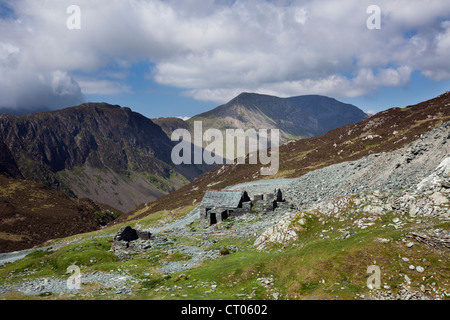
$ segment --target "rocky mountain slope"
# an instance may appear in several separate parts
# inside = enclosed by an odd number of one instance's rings
[[[264,179],[283,178],[297,178],[309,172],[334,164],[360,159],[371,154],[396,150],[413,141],[442,123],[450,120],[450,91],[433,99],[405,108],[393,108],[379,113],[361,122],[332,130],[321,136],[290,142],[281,146],[279,151],[280,165],[278,175],[266,177]],[[146,208],[139,208],[139,216],[166,209],[173,209],[197,203],[201,200],[206,190],[210,189],[219,190],[235,184],[254,181],[264,178],[260,174],[261,165],[250,165],[247,160],[245,165],[225,165],[215,168],[199,177],[189,184],[179,189],[167,197],[163,197]]]
[[[160,118],[152,119],[152,120],[155,124],[159,125],[169,138],[171,137],[173,131],[177,129],[182,129],[191,130],[190,124],[180,118],[176,118],[170,117],[168,118]]]
[[[296,139],[321,135],[332,129],[363,120],[368,116],[355,106],[342,103],[329,97],[312,95],[284,98],[253,93],[242,93],[231,101],[212,110],[190,118],[187,122],[192,125],[194,121],[204,121],[204,128],[214,128],[222,130],[228,128],[247,129],[252,128],[257,129],[280,129],[280,135],[283,143],[290,138]]]
[[[446,123],[423,135],[416,141],[396,151],[371,155],[359,160],[332,165],[325,168],[313,171],[284,185],[284,196],[295,204],[300,211],[318,212],[329,217],[343,217],[360,226],[372,223],[387,213],[394,213],[407,219],[425,220],[429,217],[437,218],[445,222],[450,222],[450,121]],[[290,233],[291,224],[284,221],[285,229],[275,227],[271,230],[279,234],[274,236],[269,230],[270,237],[287,240],[283,233]],[[354,216],[355,211],[364,213],[368,216],[358,220]],[[288,217],[289,223],[305,213],[297,213]],[[265,236],[258,240],[258,245],[264,249]]]
[[[14,177],[42,183],[55,189],[80,198],[87,197],[126,212],[134,209],[142,203],[151,201],[178,188],[209,168],[200,166],[173,166],[171,159],[171,151],[174,145],[158,125],[141,115],[128,109],[101,103],[99,104],[88,104],[56,111],[19,116],[7,115],[0,115],[0,149],[2,149],[0,173]]]
[[[330,130],[352,123],[360,122],[367,117],[365,113],[353,105],[343,103],[329,97],[313,95],[284,98],[253,93],[242,93],[227,103],[207,112],[195,116],[184,122],[180,119],[168,118],[154,119],[156,123],[160,125],[169,136],[176,129],[180,128],[187,129],[193,134],[194,122],[202,121],[203,132],[211,128],[222,130],[224,137],[226,129],[255,129],[257,133],[259,129],[280,129],[280,144],[291,140],[322,135]],[[218,155],[223,156],[223,152],[216,150]]]

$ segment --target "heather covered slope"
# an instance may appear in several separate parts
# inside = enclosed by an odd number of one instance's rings
[[[6,178],[0,174],[0,252],[7,252],[25,249],[40,245],[49,240],[97,230],[102,226],[116,218],[121,212],[106,205],[99,204],[87,199],[73,199],[65,194],[49,188],[39,183],[18,179]]]
[[[144,216],[150,213],[166,209],[173,209],[197,203],[201,200],[206,190],[211,189],[219,190],[231,185],[243,182],[272,178],[296,178],[314,170],[338,163],[355,160],[371,154],[395,150],[421,137],[420,136],[446,121],[450,120],[450,91],[433,99],[405,108],[395,108],[384,111],[358,123],[335,129],[322,136],[305,139],[287,143],[280,147],[280,168],[277,175],[266,177],[260,176],[260,165],[226,165],[218,167],[199,177],[189,184],[171,194],[156,201],[147,209],[140,208],[138,216]]]
[[[89,104],[50,112],[31,114],[23,116],[0,115],[0,148],[5,149],[0,169],[3,174],[14,177],[22,177],[28,180],[42,183],[52,188],[80,198],[87,197],[110,205],[122,211],[132,210],[142,203],[151,201],[178,188],[208,169],[200,166],[173,166],[171,159],[171,151],[174,145],[160,127],[147,118],[126,108],[101,103]]]

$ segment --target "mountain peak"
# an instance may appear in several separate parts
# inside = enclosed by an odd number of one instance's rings
[[[265,129],[276,128],[280,129],[282,142],[297,138],[311,137],[324,134],[328,131],[350,123],[355,123],[368,118],[366,114],[355,106],[346,104],[329,97],[317,95],[310,95],[284,98],[263,94],[247,92],[242,92],[238,96],[221,106],[192,118],[188,122],[192,123],[197,120],[207,121],[206,126],[219,129],[230,128],[245,129],[252,128],[256,129],[261,128]]]
[[[266,97],[278,98],[279,97],[265,95],[257,93],[245,92],[243,92],[231,100],[226,104],[229,104],[244,103],[252,101],[259,98]]]

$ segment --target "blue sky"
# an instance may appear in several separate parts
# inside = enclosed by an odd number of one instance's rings
[[[210,110],[218,105],[210,101],[204,101],[196,100],[183,94],[183,90],[175,87],[161,85],[149,79],[148,74],[151,65],[147,62],[141,62],[132,66],[123,81],[130,87],[128,92],[123,92],[111,94],[85,94],[85,102],[106,102],[112,104],[117,104],[125,107],[129,107],[134,111],[138,112],[150,118],[167,117],[191,117],[199,113]],[[114,72],[114,68],[108,71]]]
[[[367,112],[377,112],[392,107],[402,107],[430,99],[450,89],[450,5],[438,0],[397,1],[381,0],[376,2],[380,10],[381,30],[370,30],[366,22],[373,17],[366,9],[375,2],[362,0],[292,0],[288,1],[240,0],[165,0],[72,0],[0,0],[0,106],[19,109],[61,108],[88,102],[105,102],[126,106],[150,118],[169,116],[190,117],[227,102],[243,91],[287,97],[308,94],[323,94],[355,105]],[[74,4],[80,9],[80,29],[70,30],[66,23],[75,16],[66,10]]]
[[[405,87],[382,87],[375,92],[361,97],[340,99],[341,101],[352,104],[360,108],[366,112],[377,112],[395,107],[403,108],[409,105],[414,105],[427,100],[432,99],[445,92],[450,90],[450,80],[440,81],[433,81],[425,77],[416,71],[412,74],[410,83]]]
[[[195,115],[212,109],[218,106],[220,102],[200,101],[183,95],[183,90],[171,87],[159,85],[153,82],[143,81],[143,77],[139,76],[132,76],[128,83],[136,83],[133,87],[133,92],[108,95],[102,95],[94,94],[86,95],[86,101],[93,102],[105,102],[113,104],[118,104],[122,106],[128,106],[134,110],[150,118],[167,117],[191,117]],[[425,77],[418,72],[414,72],[410,83],[405,87],[385,87],[379,88],[376,92],[361,97],[337,99],[343,102],[355,105],[366,112],[373,113],[395,107],[403,108],[409,105],[413,105],[433,98],[445,92],[450,90],[450,80],[442,81],[433,81]]]

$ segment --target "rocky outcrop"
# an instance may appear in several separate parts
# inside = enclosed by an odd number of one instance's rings
[[[306,222],[302,217],[295,222],[293,220],[299,216],[299,214],[295,212],[288,213],[279,220],[279,222],[265,230],[256,240],[253,245],[259,250],[267,249],[268,245],[274,243],[285,244],[289,243],[298,239],[297,232],[301,232]]]
[[[435,191],[439,192],[445,189],[450,188],[450,157],[447,157],[441,162],[434,172],[425,178],[416,186],[419,191]]]

